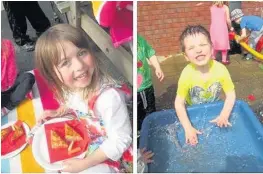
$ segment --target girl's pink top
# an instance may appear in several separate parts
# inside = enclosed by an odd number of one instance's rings
[[[17,70],[15,58],[15,50],[13,45],[11,41],[3,39],[2,41],[1,54],[1,91],[5,91],[11,87],[14,83],[16,79],[17,75]]]
[[[211,19],[210,32],[212,42],[215,50],[226,50],[230,49],[229,40],[228,30],[227,23],[226,11],[224,7],[218,7],[214,5],[210,8],[211,15]]]

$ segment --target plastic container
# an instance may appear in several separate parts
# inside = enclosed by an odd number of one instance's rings
[[[263,127],[246,102],[242,101],[237,101],[231,114],[230,121],[233,127],[224,128],[220,128],[208,122],[218,116],[223,107],[223,102],[219,102],[208,104],[196,105],[187,109],[188,114],[193,126],[204,133],[198,136],[199,142],[196,146],[187,145],[185,142],[184,130],[180,124],[174,110],[168,110],[152,113],[151,115],[147,116],[143,123],[140,138],[140,148],[146,147],[149,150],[153,151],[155,154],[153,158],[154,163],[148,165],[149,172],[155,173],[162,172],[176,173],[177,172],[263,172]]]

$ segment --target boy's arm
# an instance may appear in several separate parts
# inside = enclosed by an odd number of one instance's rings
[[[160,81],[162,81],[164,77],[164,75],[159,63],[159,62],[156,55],[153,55],[153,56],[149,58],[150,63],[155,69],[156,76],[157,76]]]
[[[191,82],[190,77],[192,73],[188,66],[183,69],[183,70],[178,81],[178,85],[177,92],[174,104],[176,113],[184,129],[186,129],[192,126],[189,119],[187,115],[185,104],[186,99],[188,94],[190,83],[189,85],[190,80]]]
[[[222,110],[220,114],[220,116],[224,117],[228,119],[230,115],[232,110],[235,103],[236,97],[235,91],[234,90],[230,92],[229,91],[226,95],[226,98],[223,109]]]
[[[226,95],[226,98],[223,109],[222,110],[219,116],[213,120],[209,121],[212,123],[216,123],[218,125],[216,126],[223,127],[232,126],[230,122],[229,123],[229,118],[232,110],[235,103],[236,95],[235,96],[235,92],[234,90],[230,92],[229,91]]]
[[[222,74],[222,79],[221,81],[222,87],[225,93],[226,97],[225,101],[224,106],[219,116],[215,119],[209,122],[215,123],[220,127],[226,126],[224,127],[231,126],[231,125],[228,119],[229,119],[231,112],[235,103],[236,96],[235,92],[235,88],[230,76],[230,75],[226,67],[222,65],[221,66],[223,67],[219,68],[222,70],[220,70]]]
[[[241,31],[241,35],[237,40],[238,43],[244,39],[248,37],[246,33],[246,28],[243,28]]]
[[[223,69],[221,71],[223,76],[222,77],[222,86],[226,96],[225,102],[224,106],[220,115],[225,116],[228,118],[229,118],[230,114],[235,103],[236,96],[235,91],[235,87],[232,80],[230,75],[229,72],[226,67],[222,65],[223,67]]]
[[[148,43],[143,37],[139,36],[139,38],[137,39],[141,40],[141,44],[140,42],[141,47],[144,47],[145,55],[148,61],[149,65],[153,66],[155,69],[155,73],[157,77],[160,81],[162,81],[164,77],[164,75],[157,58],[155,54],[155,51]]]
[[[198,142],[197,134],[203,134],[198,130],[196,129],[192,126],[190,121],[187,115],[185,104],[185,100],[181,97],[177,95],[175,101],[175,109],[178,117],[184,129],[185,133],[185,142],[188,144],[192,145],[196,145]]]
[[[185,99],[184,99],[181,97],[177,95],[175,99],[175,110],[179,120],[185,130],[191,128],[192,126],[190,121],[187,115],[187,114],[185,106]]]
[[[153,55],[153,56],[149,58],[150,64],[156,69],[161,69],[159,62],[156,55]]]

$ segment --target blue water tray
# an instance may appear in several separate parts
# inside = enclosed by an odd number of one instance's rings
[[[187,145],[185,142],[184,130],[180,124],[174,110],[166,110],[150,114],[144,121],[142,127],[140,141],[140,148],[146,147],[149,150],[153,151],[155,154],[153,158],[154,162],[148,165],[148,172],[152,172],[156,173],[161,172],[167,172],[171,173],[182,172],[263,172],[263,126],[257,119],[255,115],[248,105],[248,104],[243,101],[236,101],[234,108],[231,114],[230,121],[233,127],[224,128],[220,128],[208,122],[218,116],[223,107],[224,102],[218,102],[210,104],[205,104],[189,107],[187,110],[189,117],[194,127],[203,132],[203,134],[198,136],[199,142],[196,146]]]

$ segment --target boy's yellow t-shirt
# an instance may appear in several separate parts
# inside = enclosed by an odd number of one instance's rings
[[[232,81],[229,73],[226,67],[222,64],[216,61],[212,60],[209,63],[210,68],[209,73],[210,73],[210,77],[209,79],[205,81],[201,78],[201,74],[200,72],[196,70],[195,65],[190,63],[185,67],[180,76],[178,84],[177,95],[185,99],[188,105],[196,104],[207,103],[219,100],[222,89],[226,93],[227,93],[234,90],[234,85]]]

